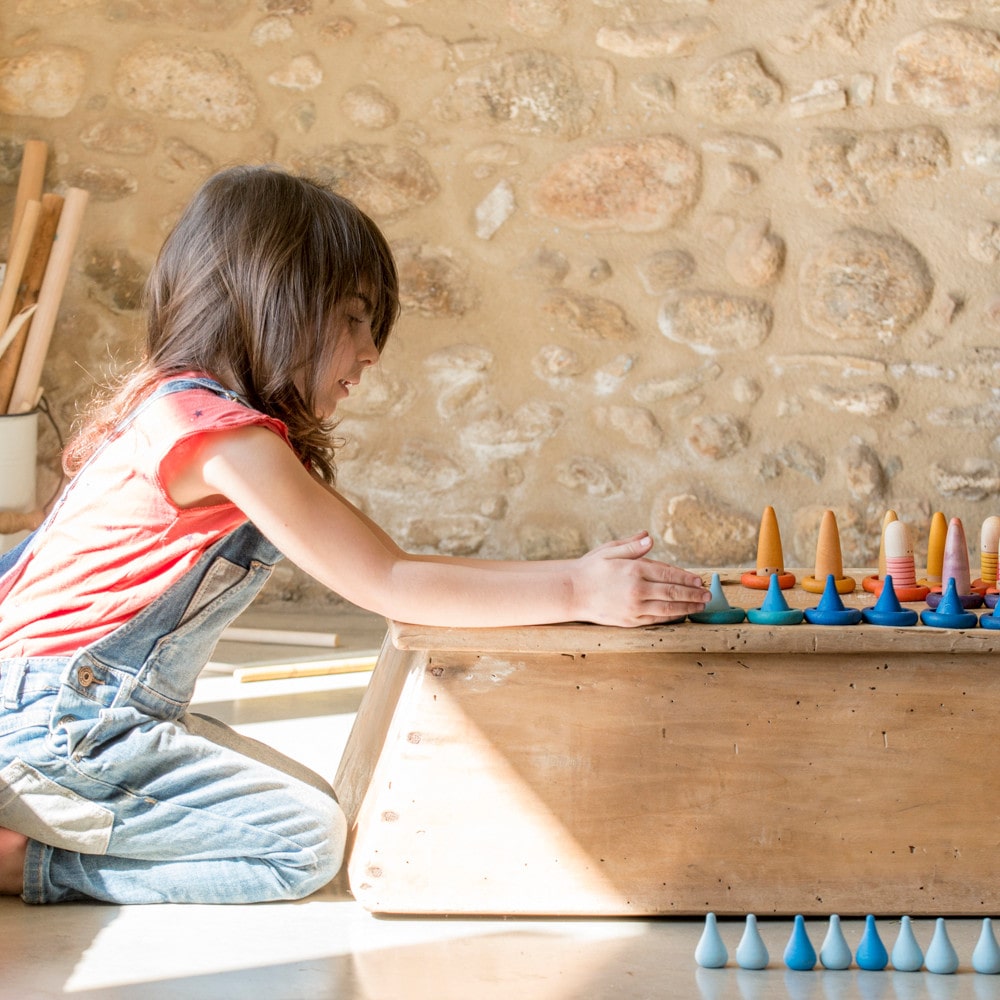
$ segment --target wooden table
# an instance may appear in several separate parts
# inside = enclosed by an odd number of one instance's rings
[[[371,912],[538,915],[767,914],[998,915],[1000,905],[1000,632],[983,629],[728,625],[686,623],[632,630],[574,624],[513,629],[449,630],[392,624],[351,735],[335,784],[353,831],[348,873],[356,898]],[[742,589],[735,574],[724,581],[731,604],[759,608],[764,593]],[[818,597],[796,588],[785,595],[791,606],[815,607]],[[861,589],[843,599],[851,607],[874,603]]]

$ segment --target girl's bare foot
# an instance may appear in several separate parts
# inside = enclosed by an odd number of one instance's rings
[[[0,827],[0,895],[20,895],[23,890],[23,874],[28,838],[23,835]]]

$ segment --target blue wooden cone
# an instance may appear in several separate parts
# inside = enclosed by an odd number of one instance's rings
[[[892,965],[895,970],[903,972],[915,972],[920,970],[923,964],[923,952],[913,933],[911,921],[909,916],[902,916],[900,930],[891,954]]]
[[[805,609],[804,618],[811,624],[830,626],[845,625],[853,625],[859,623],[863,617],[860,609],[846,607],[836,587],[836,582],[833,574],[828,574],[824,590],[819,603],[815,608]]]
[[[839,916],[834,914],[829,917],[829,925],[826,936],[822,944],[819,955],[820,962],[826,969],[836,971],[846,970],[851,966],[853,956],[843,933]]]
[[[704,929],[695,950],[695,959],[698,965],[704,968],[721,968],[725,966],[728,959],[728,952],[719,932],[715,913],[707,913]]]
[[[922,612],[920,616],[922,622],[928,626],[957,629],[963,629],[975,627],[978,621],[978,617],[974,611],[966,611],[960,601],[954,577],[950,576],[940,601],[935,609],[929,609]]]
[[[768,950],[758,930],[755,914],[748,914],[746,918],[746,924],[743,935],[736,950],[736,962],[742,969],[757,970],[765,969],[769,962],[769,955]]]
[[[1000,604],[998,602],[990,613],[983,613],[980,617],[979,622],[980,626],[991,629],[1000,629],[1000,615],[997,610],[1000,609]]]
[[[793,625],[800,624],[805,616],[801,609],[791,609],[781,590],[777,574],[772,574],[767,592],[760,608],[746,610],[747,619],[753,624],[774,625]]]
[[[891,627],[904,627],[916,625],[918,618],[916,610],[903,608],[895,591],[891,575],[887,575],[880,593],[874,607],[862,609],[862,615],[865,622],[869,624]]]
[[[804,917],[800,915],[795,915],[793,930],[784,952],[784,961],[787,967],[794,971],[808,971],[813,969],[817,958],[815,950],[808,936],[805,926]]]
[[[730,605],[722,589],[719,573],[712,573],[710,588],[711,598],[702,611],[693,613],[688,616],[694,622],[705,624],[736,624],[742,622],[745,618],[745,610],[741,608],[736,608]]]
[[[990,918],[984,918],[979,939],[972,954],[972,967],[978,973],[994,975],[1000,973],[1000,947],[993,931]]]
[[[868,971],[882,971],[888,963],[888,953],[879,935],[874,915],[869,914],[866,918],[865,929],[855,955],[855,960],[859,968]]]
[[[944,918],[937,918],[933,936],[925,956],[925,966],[929,972],[937,974],[951,974],[957,971],[959,964],[959,959],[948,935]]]

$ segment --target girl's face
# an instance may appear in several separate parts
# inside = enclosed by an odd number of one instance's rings
[[[349,396],[352,389],[359,384],[364,371],[378,361],[379,353],[375,346],[371,330],[372,304],[367,297],[359,294],[346,300],[334,321],[331,332],[334,338],[334,347],[325,370],[318,379],[315,403],[318,417],[328,420],[333,414],[338,403]]]

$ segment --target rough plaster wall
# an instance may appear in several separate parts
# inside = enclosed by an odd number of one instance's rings
[[[775,505],[788,565],[811,565],[821,510],[835,509],[847,564],[873,564],[883,515],[890,506],[915,529],[919,560],[933,510],[962,518],[974,553],[982,519],[997,511],[1000,332],[1000,0],[490,0],[2,0],[0,31],[0,207],[8,220],[22,143],[33,136],[52,143],[48,187],[83,186],[92,192],[84,232],[44,380],[60,420],[68,424],[90,384],[137,343],[137,291],[166,229],[204,175],[232,161],[270,161],[325,178],[378,218],[399,254],[405,311],[379,371],[343,410],[340,487],[410,548],[487,556],[569,556],[613,536],[650,526],[660,555],[697,566],[752,565],[761,510]],[[285,596],[317,596],[295,572],[278,580]],[[45,441],[42,460],[53,466],[55,446]]]

